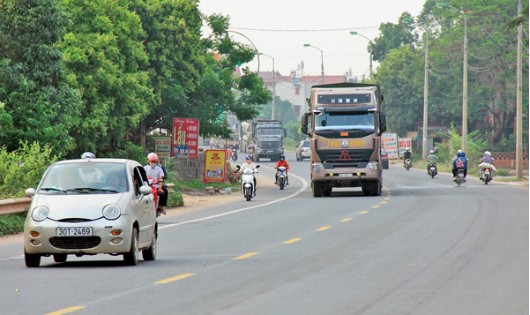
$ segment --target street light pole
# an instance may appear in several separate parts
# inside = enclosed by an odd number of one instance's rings
[[[372,60],[373,46],[373,42],[367,37],[355,31],[351,31],[350,34],[353,35],[358,35],[368,40],[369,42],[369,77],[371,81],[373,78],[373,71]]]
[[[425,49],[424,82],[424,102],[423,125],[423,133],[422,152],[423,158],[427,158],[428,142],[428,104],[429,82],[429,76],[428,71],[429,61],[428,34],[426,31],[425,36]]]
[[[271,59],[272,61],[272,68],[273,76],[272,91],[273,97],[272,95],[271,114],[271,119],[275,120],[275,98],[276,94],[275,89],[276,82],[275,75],[276,77],[275,68],[275,60],[272,56],[262,53],[258,53],[258,55],[262,55],[267,57]]]
[[[310,44],[305,44],[302,46],[307,47],[311,47],[317,49],[321,54],[321,84],[324,84],[324,65],[323,52],[324,51],[319,48]]]

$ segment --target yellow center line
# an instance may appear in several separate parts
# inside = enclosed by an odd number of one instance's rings
[[[362,211],[358,214],[363,215],[370,213],[367,211]]]
[[[283,244],[292,244],[301,240],[303,238],[293,238],[289,240],[283,242]]]
[[[82,306],[83,305],[79,306],[74,306],[70,307],[60,310],[53,312],[45,314],[47,315],[61,315],[73,312],[86,308],[86,306]]]
[[[244,254],[238,257],[234,258],[234,260],[243,260],[249,258],[258,254],[258,252],[250,252],[245,254]]]
[[[378,208],[381,206],[379,205],[375,205],[370,208]]]
[[[341,222],[347,222],[352,220],[352,218],[348,217],[347,218],[343,218],[343,219],[339,221]]]
[[[387,204],[387,201],[382,201],[381,204]]]
[[[322,232],[320,231],[325,231],[331,228],[331,226],[325,226],[318,228],[316,231]]]
[[[194,273],[185,273],[172,277],[168,278],[155,282],[155,284],[165,284],[176,281],[184,279],[192,276],[196,274]]]

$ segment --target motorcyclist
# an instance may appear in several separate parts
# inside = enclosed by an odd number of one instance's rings
[[[496,171],[496,169],[494,165],[494,159],[491,155],[491,152],[487,151],[485,151],[483,156],[480,158],[479,162],[479,166],[481,169],[488,168],[491,170],[491,176],[493,176],[493,171]],[[482,170],[481,172],[480,179],[482,179],[483,174]]]
[[[406,160],[409,159],[410,159],[411,165],[412,163],[412,153],[411,153],[409,148],[406,148],[405,152],[403,154],[403,166],[406,167]]]
[[[434,165],[436,168],[436,163],[438,158],[437,157],[434,150],[430,150],[429,153],[428,157],[427,155],[428,164],[427,168],[427,172],[430,176],[429,172],[431,165]]]
[[[278,168],[281,166],[285,167],[285,171],[286,185],[290,184],[289,183],[288,177],[288,173],[290,169],[290,166],[288,162],[285,158],[285,155],[281,154],[283,155],[280,155],[279,159],[276,163],[275,167],[274,167],[277,171],[275,175],[275,184],[279,183],[277,182],[279,174],[279,172]]]
[[[245,170],[252,170],[254,173],[256,170],[256,166],[252,161],[252,157],[250,154],[245,156],[245,163],[243,163],[239,170],[240,173],[244,173]],[[254,175],[253,181],[254,181],[253,197],[255,197],[256,193],[257,186],[256,183],[256,178]]]
[[[163,183],[166,175],[163,169],[159,164],[159,159],[156,153],[149,153],[147,157],[148,161],[148,164],[144,166],[145,171],[148,178],[157,181],[152,185],[155,189],[158,196],[158,207],[163,214],[167,214],[165,208],[167,204],[168,194],[167,186],[165,189]]]
[[[464,179],[467,175],[467,160],[465,152],[459,150],[456,157],[453,161],[453,166],[452,171],[454,179],[456,179],[458,169],[463,169],[464,171]]]

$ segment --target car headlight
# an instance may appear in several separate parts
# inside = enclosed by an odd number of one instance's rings
[[[104,217],[108,220],[114,220],[120,217],[121,213],[120,207],[116,205],[112,204],[114,205],[106,205],[103,209],[102,213]]]
[[[49,213],[49,209],[47,207],[43,206],[37,206],[37,207],[33,209],[32,214],[32,216],[31,216],[34,221],[40,222],[46,219]]]

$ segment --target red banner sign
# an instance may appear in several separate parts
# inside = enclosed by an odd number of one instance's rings
[[[172,147],[171,156],[185,158],[197,158],[198,151],[199,129],[199,123],[198,119],[190,118],[173,118],[173,130]]]

